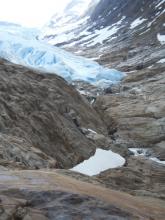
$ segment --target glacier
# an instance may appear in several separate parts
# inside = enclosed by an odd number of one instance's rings
[[[56,74],[62,77],[70,83],[76,80],[81,80],[86,81],[94,85],[101,87],[106,87],[116,83],[120,81],[125,75],[125,74],[119,71],[112,69],[105,68],[93,61],[83,57],[78,56],[57,47],[48,44],[38,39],[39,32],[40,31],[32,28],[25,28],[21,26],[3,22],[0,22],[0,57],[15,63],[46,72]]]

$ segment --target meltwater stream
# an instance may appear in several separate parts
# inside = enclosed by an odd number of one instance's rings
[[[74,80],[83,80],[100,87],[107,87],[120,81],[125,75],[125,74],[121,72],[114,69],[110,69],[102,67],[97,63],[86,58],[74,55],[64,50],[54,46],[49,45],[44,42],[38,40],[37,37],[39,35],[39,31],[35,29],[25,28],[21,26],[4,22],[0,22],[0,57],[8,60],[16,64],[19,64],[37,69],[43,71],[51,73],[55,73],[66,79],[68,82],[72,82]]]

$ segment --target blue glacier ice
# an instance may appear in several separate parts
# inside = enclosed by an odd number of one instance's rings
[[[71,82],[74,80],[83,80],[91,83],[98,86],[103,87],[119,82],[125,75],[125,74],[119,71],[112,69],[105,68],[101,66],[97,63],[86,58],[74,55],[61,49],[57,47],[52,46],[44,42],[38,40],[36,36],[38,35],[39,31],[35,29],[31,29],[16,25],[10,24],[5,24],[4,22],[0,22],[0,57],[4,58],[14,63],[22,65],[41,70],[46,72],[53,73],[57,74],[64,78],[69,82]]]

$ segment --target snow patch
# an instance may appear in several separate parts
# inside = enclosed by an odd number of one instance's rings
[[[87,129],[88,131],[94,134],[97,134],[97,132],[91,129]]]
[[[165,0],[161,0],[156,6],[155,8],[159,8],[159,6],[161,6],[164,2],[165,4]]]
[[[45,26],[42,30],[42,31],[39,36],[39,39],[43,39],[50,44],[55,45],[59,43],[67,42],[77,37],[74,32],[73,30],[79,27],[83,24],[85,24],[89,17],[87,17],[77,20],[73,22],[72,19],[70,22],[70,16],[66,17],[62,16],[61,17],[54,21],[56,25],[55,27],[53,26]],[[87,30],[86,32],[82,33],[83,34],[87,34]],[[51,36],[53,37],[49,39],[49,36]],[[48,38],[48,39],[45,37],[46,35]]]
[[[115,26],[111,28],[110,27],[102,28],[104,29],[96,30],[95,33],[96,37],[90,42],[89,41],[88,46],[93,46],[99,43],[100,44],[102,44],[104,40],[106,40],[113,35],[116,34],[119,29],[117,26]]]
[[[155,66],[153,65],[149,66],[146,68],[151,69]]]
[[[161,59],[156,63],[165,63],[165,58]]]
[[[125,163],[125,159],[118,154],[113,152],[110,150],[97,149],[94,156],[90,157],[89,159],[84,161],[71,169],[73,171],[74,171],[91,176],[96,175],[105,170],[119,167],[123,166]]]
[[[148,19],[140,18],[138,18],[132,22],[130,28],[131,29],[133,29],[141,24]]]
[[[165,43],[165,35],[161,35],[159,32],[157,35],[157,38],[162,45],[164,45]]]

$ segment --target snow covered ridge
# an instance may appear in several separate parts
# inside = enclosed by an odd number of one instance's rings
[[[45,26],[42,30],[40,35],[39,36],[40,39],[42,39],[52,45],[62,44],[66,44],[70,47],[71,47],[77,44],[77,43],[87,47],[94,46],[97,44],[102,44],[106,40],[111,40],[117,37],[115,35],[117,33],[126,17],[124,16],[116,23],[113,25],[105,27],[100,27],[100,29],[96,29],[93,31],[88,30],[93,27],[88,25],[90,18],[89,16],[81,17],[83,18],[75,19],[76,18],[71,19],[66,16],[61,17],[54,26],[52,25]],[[81,29],[82,26],[86,28]],[[80,31],[75,31],[76,29]],[[72,43],[67,43],[69,41]]]
[[[51,73],[55,73],[66,79],[68,82],[72,82],[74,80],[83,80],[95,85],[102,87],[106,87],[112,84],[119,82],[125,75],[125,74],[119,71],[112,69],[105,68],[101,66],[97,63],[88,59],[74,55],[70,53],[56,47],[50,45],[38,40],[36,36],[38,36],[38,31],[33,29],[24,28],[20,26],[5,25],[1,24],[0,27],[0,57],[4,58],[14,63],[19,64],[37,69]]]
[[[44,26],[39,37],[41,39],[43,39],[53,45],[60,44],[74,39],[82,36],[86,33],[80,30],[81,34],[73,31],[80,28],[88,23],[88,19],[90,18],[89,13],[92,9],[92,8],[96,6],[100,0],[70,0],[64,9],[61,11],[52,16],[51,20],[46,24]]]
[[[125,163],[125,159],[118,154],[116,153],[114,153],[110,150],[97,149],[95,155],[84,161],[73,168],[70,170],[74,171],[91,176],[99,174],[99,173],[108,169],[120,167],[124,165]]]

